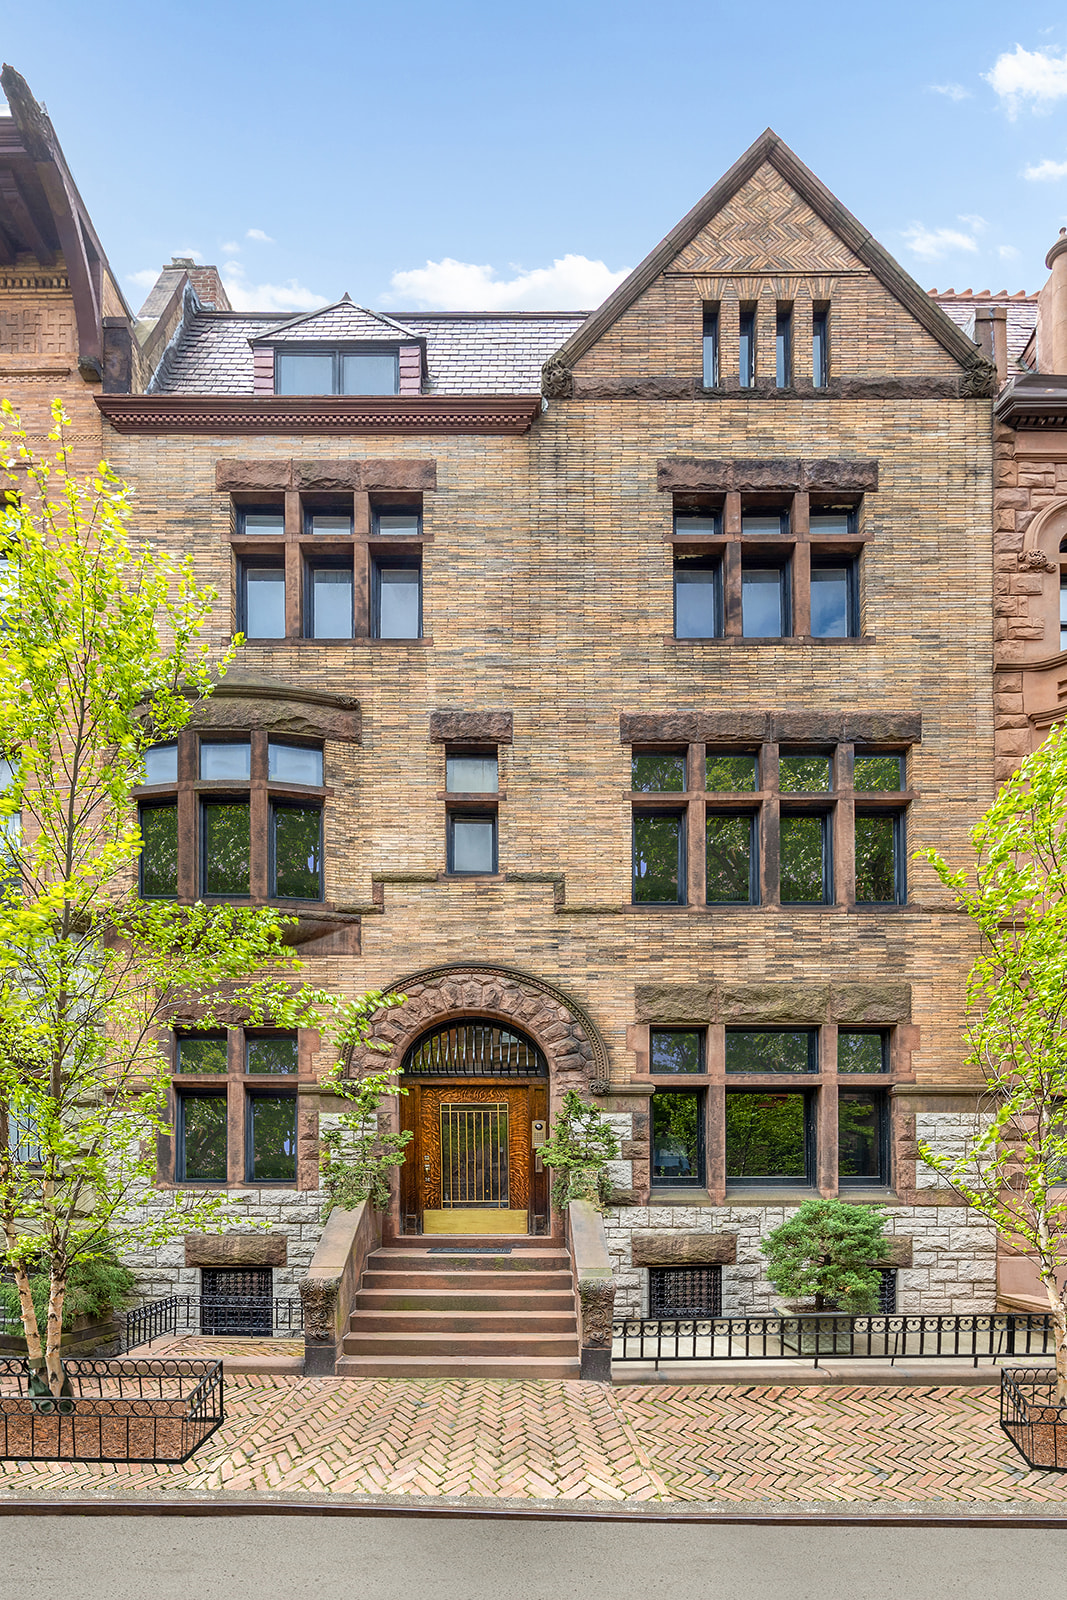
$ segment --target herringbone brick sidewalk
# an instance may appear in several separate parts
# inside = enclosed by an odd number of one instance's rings
[[[607,1387],[585,1383],[320,1379],[261,1376],[227,1381],[225,1425],[185,1467],[120,1467],[0,1462],[0,1495],[94,1491],[121,1494],[256,1491],[620,1501],[836,1501],[1045,1502],[1067,1507],[1067,1475],[1029,1471],[997,1426],[997,1391],[981,1388],[755,1387],[683,1385]]]

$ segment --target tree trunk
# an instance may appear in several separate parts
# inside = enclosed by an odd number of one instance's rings
[[[19,1294],[23,1330],[26,1338],[28,1359],[32,1362],[40,1362],[43,1355],[38,1321],[33,1303],[28,1272],[23,1262],[16,1261],[12,1267]],[[11,1228],[5,1225],[4,1229],[8,1252],[12,1251],[16,1243],[16,1236]]]
[[[1067,1308],[1064,1297],[1067,1292],[1067,1284],[1063,1294],[1058,1290],[1054,1278],[1045,1279],[1045,1287],[1051,1310],[1054,1325],[1055,1335],[1056,1395],[1057,1404],[1067,1407]]]
[[[61,1344],[63,1309],[66,1287],[66,1271],[59,1275],[53,1271],[50,1283],[46,1336],[45,1365],[49,1387],[53,1395],[60,1396],[64,1378],[61,1361]]]

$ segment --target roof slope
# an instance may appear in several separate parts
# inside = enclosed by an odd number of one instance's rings
[[[417,337],[407,328],[385,315],[373,312],[354,304],[347,293],[339,301],[317,310],[284,320],[269,333],[261,336],[271,343],[329,340],[334,341],[395,341],[399,338]]]
[[[951,289],[940,293],[930,290],[930,297],[938,303],[949,317],[969,335],[973,335],[976,309],[991,304],[1000,304],[1006,307],[1007,352],[1009,364],[1018,367],[1020,359],[1036,328],[1037,314],[1037,295],[1029,296],[1022,290],[1011,296],[1005,290],[992,295],[988,290],[975,293],[969,290],[958,293]]]

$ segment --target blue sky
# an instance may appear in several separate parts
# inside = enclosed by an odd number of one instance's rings
[[[926,3],[695,4],[688,0],[542,0],[526,6],[481,0],[393,0],[393,4],[221,0],[157,7],[129,0],[53,0],[45,7],[7,7],[0,48],[47,106],[110,259],[135,309],[157,268],[177,252],[220,263],[235,303],[251,309],[305,309],[349,291],[358,302],[390,309],[575,308],[595,305],[769,124],[925,287],[1036,289],[1046,276],[1042,258],[1067,219],[1067,20],[1061,4]]]

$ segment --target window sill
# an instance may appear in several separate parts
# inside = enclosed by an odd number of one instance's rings
[[[694,1187],[693,1189],[667,1188],[662,1189],[650,1188],[648,1207],[663,1205],[667,1206],[712,1207],[715,1203],[706,1189]]]
[[[757,636],[723,635],[711,637],[687,638],[672,634],[663,636],[665,644],[686,647],[758,646],[813,647],[849,647],[866,646],[877,642],[877,636],[868,634],[858,636],[825,638],[812,636]]]

